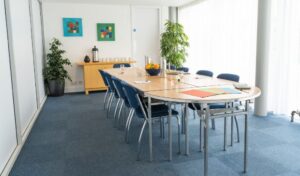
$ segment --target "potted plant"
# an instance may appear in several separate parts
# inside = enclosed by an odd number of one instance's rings
[[[67,65],[71,66],[71,63],[68,58],[64,58],[63,55],[65,52],[65,50],[60,49],[61,45],[62,45],[60,41],[58,39],[54,38],[50,44],[50,53],[47,54],[47,58],[46,65],[43,71],[44,78],[46,81],[47,86],[49,91],[49,96],[61,96],[64,94],[65,84],[65,79],[72,81],[68,73],[63,66]]]
[[[172,21],[167,21],[165,24],[166,30],[162,35],[160,43],[161,43],[161,55],[166,61],[169,66],[170,69],[172,67],[170,66],[181,67],[184,62],[187,55],[186,48],[189,47],[188,36],[184,33],[184,29],[182,25],[178,23],[170,22]]]

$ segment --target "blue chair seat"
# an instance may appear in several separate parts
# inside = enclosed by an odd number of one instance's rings
[[[167,116],[169,115],[168,108],[168,106],[164,105],[152,105],[151,108],[151,113],[152,111],[151,117],[153,118]],[[138,117],[140,118],[144,118],[143,114],[141,109],[139,108],[136,112]],[[178,112],[172,109],[172,116],[178,115]],[[147,114],[147,110],[145,107],[146,112]]]
[[[212,109],[222,109],[226,108],[225,104],[223,103],[211,103],[213,104],[209,104],[211,110]],[[194,107],[190,102],[188,105],[189,109],[190,108],[193,110],[199,110],[200,108],[200,104],[196,103],[195,105],[194,103]]]

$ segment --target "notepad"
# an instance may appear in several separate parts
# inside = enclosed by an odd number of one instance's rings
[[[217,95],[222,94],[226,94],[227,92],[221,88],[201,88],[200,90],[208,92],[211,92]]]
[[[146,84],[152,82],[149,80],[136,80],[138,81],[134,81],[134,83],[141,84]]]
[[[182,93],[193,96],[195,96],[203,98],[216,95],[215,93],[211,92],[204,91],[200,90],[189,90],[187,91],[183,91]]]
[[[241,92],[235,89],[231,88],[220,88],[225,92],[227,93],[225,94],[241,94]]]

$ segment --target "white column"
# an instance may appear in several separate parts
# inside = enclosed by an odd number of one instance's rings
[[[169,7],[169,20],[173,22],[178,22],[178,8],[176,7]]]
[[[271,1],[273,0],[259,0],[258,5],[258,16],[257,39],[257,45],[256,68],[256,86],[260,88],[262,92],[262,93],[260,97],[256,99],[255,104],[255,115],[260,116],[266,116],[267,114],[267,107],[268,85],[268,77],[269,55],[270,42],[271,10]]]

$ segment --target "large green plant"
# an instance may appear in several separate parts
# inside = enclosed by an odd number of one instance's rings
[[[47,80],[61,80],[68,79],[71,81],[72,81],[67,71],[65,70],[64,65],[71,65],[71,63],[68,58],[64,58],[63,55],[65,52],[65,50],[60,49],[60,48],[62,44],[58,39],[54,38],[53,38],[52,42],[48,45],[50,45],[50,53],[47,54],[47,59],[46,66],[43,71],[44,77]]]
[[[172,21],[168,21],[165,23],[166,31],[162,34],[161,41],[161,56],[165,58],[167,62],[177,67],[180,67],[185,61],[186,56],[188,55],[185,49],[189,46],[188,37],[184,32],[184,29],[182,25],[178,23],[170,22]]]

